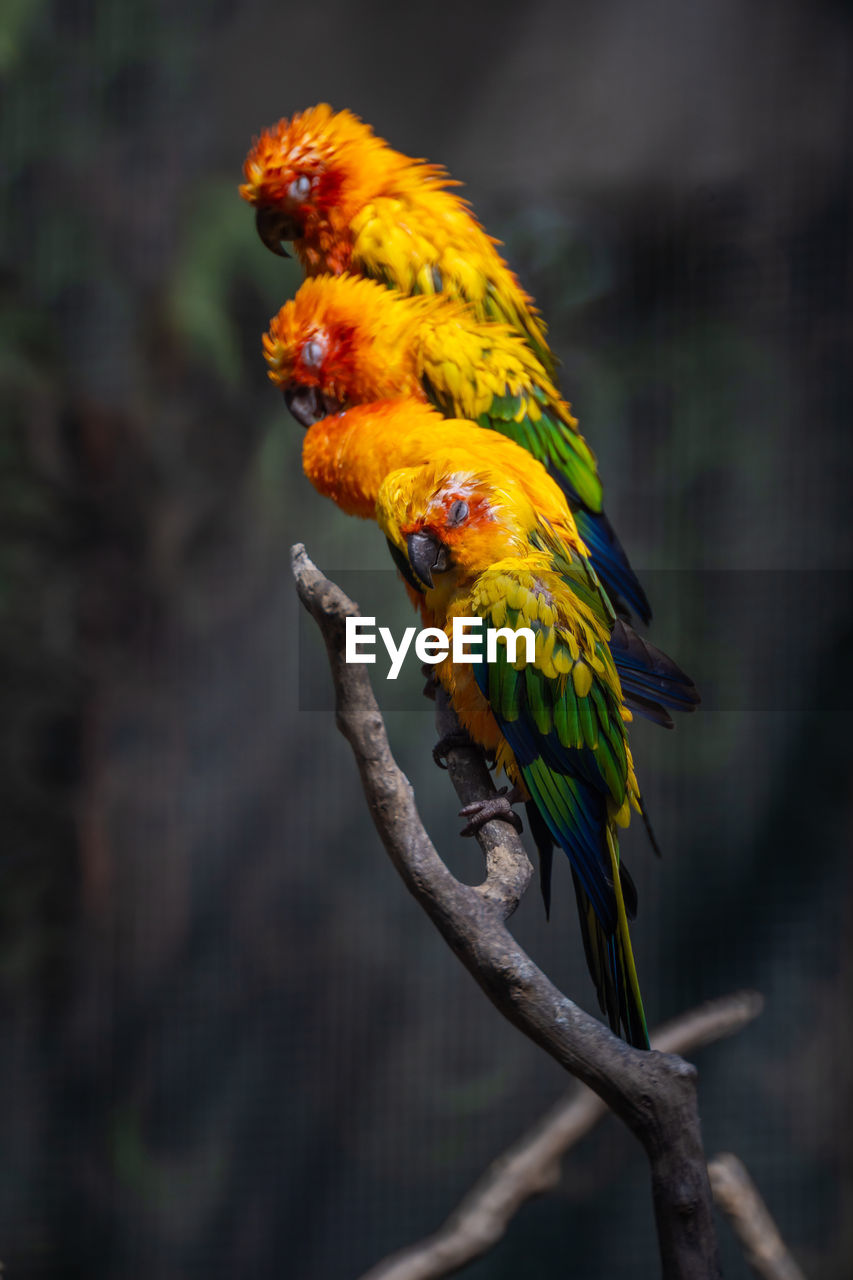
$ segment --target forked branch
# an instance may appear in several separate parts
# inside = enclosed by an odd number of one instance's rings
[[[543,1115],[533,1127],[492,1162],[437,1231],[385,1259],[364,1274],[360,1280],[438,1280],[453,1273],[493,1248],[505,1233],[514,1216],[526,1201],[558,1186],[563,1156],[609,1112],[602,1099],[584,1086],[576,1086]],[[737,1032],[759,1015],[763,1002],[759,994],[745,990],[710,1002],[663,1026],[652,1035],[652,1045],[661,1051],[685,1053]],[[709,1167],[715,1198],[719,1204],[713,1163]]]

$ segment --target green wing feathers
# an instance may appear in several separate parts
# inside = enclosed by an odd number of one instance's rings
[[[627,824],[631,807],[639,808],[639,797],[621,711],[621,688],[607,644],[609,616],[595,594],[595,578],[585,580],[588,593],[596,608],[585,605],[582,598],[564,599],[568,586],[552,573],[494,572],[480,578],[472,605],[486,623],[487,629],[527,626],[535,636],[535,659],[529,663],[520,642],[512,662],[503,637],[496,638],[497,661],[474,668],[479,684],[510,747],[528,791],[554,842],[566,852],[573,870],[587,958],[602,1006],[615,1030],[621,1026],[632,1045],[648,1047],[644,1015],[628,928],[625,887],[630,882],[620,865],[616,827]]]

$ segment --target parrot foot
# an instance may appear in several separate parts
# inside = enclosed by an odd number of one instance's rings
[[[434,745],[432,754],[435,764],[441,769],[448,768],[444,762],[449,751],[455,748],[473,748],[476,744],[472,741],[467,732],[460,728],[446,734]]]
[[[504,786],[498,790],[497,794],[484,801],[475,802],[464,807],[459,812],[459,816],[470,819],[460,834],[464,837],[474,836],[485,823],[494,820],[506,821],[512,825],[520,835],[523,830],[522,820],[511,806],[524,798],[516,786],[509,790]]]

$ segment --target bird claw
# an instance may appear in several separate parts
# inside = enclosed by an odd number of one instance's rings
[[[514,786],[510,792],[505,785],[497,793],[486,800],[474,802],[463,807],[459,812],[459,816],[471,819],[459,834],[464,837],[474,836],[488,821],[498,820],[507,822],[514,827],[517,833],[521,834],[523,830],[522,820],[512,807],[513,803],[518,803],[522,798]]]
[[[465,731],[461,729],[456,729],[444,735],[435,745],[432,752],[435,764],[441,769],[446,770],[447,766],[444,761],[449,751],[456,748],[473,748],[475,745]]]

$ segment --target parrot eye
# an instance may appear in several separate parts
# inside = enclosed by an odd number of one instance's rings
[[[448,510],[447,519],[447,525],[454,527],[461,525],[467,518],[469,514],[469,508],[467,503],[461,499],[456,499]]]
[[[325,345],[318,337],[308,342],[303,349],[302,358],[302,362],[305,367],[312,369],[316,369],[321,366],[325,352]]]
[[[309,366],[309,369],[318,369],[320,363],[323,358],[323,347],[321,347],[319,342],[309,342],[302,355],[302,364]]]
[[[312,186],[312,180],[308,175],[303,174],[296,177],[290,185],[288,189],[288,194],[293,200],[300,201],[304,200],[310,193]]]

